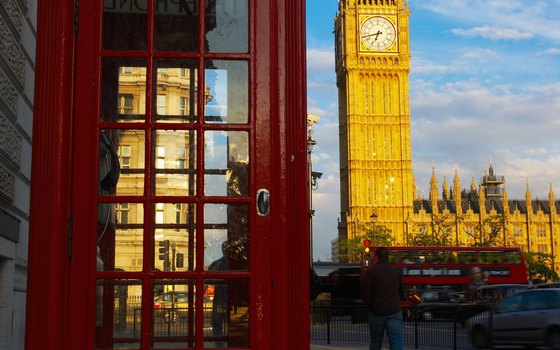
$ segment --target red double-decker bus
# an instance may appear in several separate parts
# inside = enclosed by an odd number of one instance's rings
[[[424,288],[428,286],[453,286],[459,289],[466,289],[469,283],[469,275],[472,267],[479,267],[487,279],[486,284],[507,284],[511,283],[524,284],[528,283],[527,265],[520,247],[416,247],[387,247],[390,253],[390,262],[402,272],[405,284],[409,289],[418,288]],[[375,252],[377,248],[373,247],[370,254],[364,254],[362,261],[362,272],[375,265]]]

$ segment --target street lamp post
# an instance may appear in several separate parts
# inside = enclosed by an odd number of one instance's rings
[[[313,259],[313,221],[314,211],[312,203],[312,191],[318,187],[317,179],[321,177],[322,173],[314,172],[312,170],[312,152],[313,148],[316,144],[316,141],[312,139],[312,125],[318,122],[319,117],[308,114],[307,117],[307,146],[308,156],[307,160],[308,164],[308,200],[309,214],[308,212],[309,220],[309,258],[310,266],[312,269]]]
[[[372,242],[375,247],[377,245],[375,237],[375,227],[377,219],[377,215],[374,213],[373,212],[370,216],[370,217],[372,221]]]

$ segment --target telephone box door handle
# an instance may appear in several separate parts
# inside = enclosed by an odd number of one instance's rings
[[[266,189],[259,189],[257,192],[257,201],[256,206],[257,212],[259,216],[268,216],[270,209],[269,211],[270,199],[270,194],[268,190]]]

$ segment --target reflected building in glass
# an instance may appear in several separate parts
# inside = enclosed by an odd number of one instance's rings
[[[99,181],[99,195],[126,197],[142,196],[144,192],[146,159],[146,131],[139,129],[105,129],[100,132]],[[151,152],[152,194],[163,197],[187,197],[196,195],[197,157],[196,149],[197,133],[193,130],[172,130],[156,129],[150,135],[154,140]],[[248,196],[247,168],[248,164],[248,133],[243,131],[221,131],[209,130],[204,133],[204,196]],[[156,203],[152,209],[154,223],[155,255],[154,268],[164,271],[194,270],[195,258],[189,258],[189,239],[195,244],[195,229],[196,213],[194,203]],[[115,268],[127,271],[142,271],[143,253],[142,249],[144,214],[143,206],[138,203],[104,203],[99,206],[100,241],[111,226],[115,229]],[[154,105],[156,121],[164,123],[195,123],[197,118],[196,95],[196,69],[184,68],[157,68],[157,92]],[[146,112],[146,68],[137,66],[115,66],[116,61],[110,60],[105,66],[107,70],[118,72],[116,91],[105,105],[113,105],[104,109],[103,119],[108,122],[115,120],[120,123],[144,121]],[[241,210],[230,205],[222,204],[207,204],[205,210],[209,223],[205,245],[219,257],[218,247],[225,238],[218,226],[227,223],[229,217],[240,217],[231,213]],[[209,122],[222,123],[227,112],[228,105],[209,104],[214,98],[210,86],[205,87],[206,112]],[[164,241],[171,241],[169,254],[175,257],[159,259],[159,249],[164,247],[158,244]],[[219,70],[207,73],[212,76],[215,83],[225,80],[228,73]],[[240,122],[246,121],[247,110],[242,113],[234,113],[235,116],[242,115]],[[177,266],[177,256],[183,256],[182,266]],[[205,267],[213,261],[210,255],[205,261]],[[228,99],[217,91],[218,98]],[[171,264],[165,266],[167,259]]]
[[[98,205],[98,271],[192,273],[184,278],[154,279],[152,283],[154,303],[153,328],[155,333],[171,322],[180,321],[194,326],[195,309],[197,286],[193,276],[200,268],[217,273],[230,270],[249,271],[249,216],[247,199],[238,204],[221,198],[249,198],[249,131],[216,127],[201,131],[196,128],[201,114],[206,125],[248,124],[248,66],[246,61],[207,60],[205,69],[204,105],[198,106],[199,73],[195,61],[187,59],[154,59],[153,77],[149,78],[147,64],[143,59],[107,58],[102,63],[103,75],[98,157],[99,179],[98,194],[102,200]],[[208,345],[218,347],[229,342],[228,327],[237,322],[244,328],[248,326],[242,316],[248,313],[246,306],[249,295],[248,278],[214,278],[210,276],[201,283],[202,305],[212,311],[204,314],[204,324],[208,324],[212,331],[208,336]],[[119,304],[140,310],[141,297],[148,295],[138,280],[98,280],[99,295],[109,290],[115,297],[115,308],[112,312],[119,316]],[[114,324],[113,337],[130,336],[130,320],[121,320]],[[192,334],[195,330],[188,327],[177,331],[176,335]],[[150,84],[153,91],[151,112],[147,100]],[[201,196],[214,199],[200,206],[196,204]],[[242,312],[229,314],[233,306]],[[142,320],[134,316],[133,324]],[[146,246],[151,247],[151,254],[147,254]],[[98,296],[99,304],[103,304],[103,298]],[[145,200],[148,193],[151,201]]]

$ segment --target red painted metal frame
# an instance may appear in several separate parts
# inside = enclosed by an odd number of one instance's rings
[[[35,90],[33,135],[32,176],[29,239],[28,283],[25,349],[64,349],[66,327],[67,305],[65,301],[68,294],[68,234],[71,156],[71,135],[73,80],[72,72],[74,51],[73,12],[74,0],[54,0],[52,1],[38,1]]]
[[[78,186],[71,190],[72,177],[93,185],[97,175],[80,166],[73,167],[71,162],[96,162],[83,154],[96,158],[97,140],[91,131],[96,129],[96,122],[85,123],[80,117],[85,112],[97,110],[97,99],[90,97],[98,83],[100,33],[82,29],[77,33],[80,42],[92,44],[80,47],[77,57],[79,64],[75,64],[74,1],[64,0],[40,1],[38,12],[38,26],[33,160],[26,339],[26,349],[90,349],[94,341],[93,327],[95,315],[95,276],[109,278],[118,276],[114,273],[95,274],[95,251],[92,247],[91,227],[86,224],[96,220],[95,189]],[[308,263],[309,259],[307,191],[305,42],[305,2],[297,0],[274,0],[263,2],[254,0],[250,9],[252,42],[250,55],[253,59],[250,111],[256,132],[251,159],[258,159],[253,174],[251,202],[255,201],[255,189],[269,188],[272,200],[271,217],[253,219],[252,232],[263,232],[252,241],[250,277],[254,280],[251,290],[251,317],[250,342],[253,349],[304,349],[309,347],[308,284]],[[99,2],[80,2],[80,28],[100,28]],[[149,344],[148,327],[143,327],[142,344]],[[151,300],[145,299],[143,307],[152,308]],[[74,97],[74,73],[79,87]],[[81,157],[72,158],[74,150],[79,150]],[[75,112],[72,100],[80,101]],[[150,272],[145,281],[156,276]],[[72,238],[68,233],[72,225]]]
[[[276,33],[272,33],[272,38],[277,38],[278,42],[273,44],[278,50],[276,63],[280,73],[273,78],[278,79],[278,105],[273,107],[278,109],[278,122],[273,128],[272,135],[279,135],[278,144],[273,147],[278,153],[275,171],[279,174],[279,214],[274,217],[275,223],[273,259],[274,265],[273,311],[273,339],[271,349],[277,350],[294,349],[309,349],[309,247],[308,234],[309,220],[307,170],[306,121],[307,114],[306,93],[305,2],[298,0],[277,0],[277,5],[270,17],[279,19]]]

